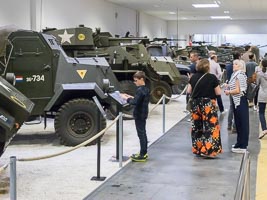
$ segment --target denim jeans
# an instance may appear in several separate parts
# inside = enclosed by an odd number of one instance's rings
[[[146,127],[146,119],[135,119],[135,123],[138,137],[139,137],[140,145],[140,155],[145,155],[147,152],[147,145],[148,141],[147,143]]]
[[[262,130],[263,131],[267,129],[266,127],[266,123],[265,114],[266,103],[259,102],[258,104],[259,108],[259,117]]]

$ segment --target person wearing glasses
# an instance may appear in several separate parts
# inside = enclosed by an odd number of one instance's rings
[[[123,93],[121,95],[122,98],[127,100],[129,104],[134,106],[133,117],[134,115],[136,129],[140,144],[140,152],[131,156],[132,161],[139,162],[143,162],[147,161],[148,157],[147,150],[147,143],[146,125],[146,121],[148,114],[148,107],[150,95],[149,89],[146,87],[145,83],[146,77],[145,72],[141,71],[137,71],[133,76],[134,82],[137,87],[136,93],[134,97],[130,95]]]

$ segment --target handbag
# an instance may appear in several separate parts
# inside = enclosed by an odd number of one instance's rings
[[[247,84],[246,96],[248,100],[252,101],[256,95],[259,88],[259,85],[256,84],[252,82]]]
[[[200,81],[207,73],[206,73],[203,75],[202,76],[197,82],[193,90],[187,103],[186,108],[187,111],[191,111],[192,110],[192,106],[193,98],[192,99],[195,90],[197,86]]]

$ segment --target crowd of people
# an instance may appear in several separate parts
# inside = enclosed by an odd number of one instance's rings
[[[233,52],[233,62],[228,64],[225,69],[227,78],[226,84],[224,84],[224,93],[229,97],[230,103],[228,115],[228,130],[237,133],[236,143],[232,145],[231,151],[235,153],[246,153],[249,140],[249,109],[250,107],[259,112],[259,117],[262,130],[259,139],[267,135],[267,129],[265,115],[265,111],[267,100],[267,58],[261,61],[257,60],[255,53],[255,47],[251,47],[247,47],[246,52],[242,55],[238,52]],[[208,59],[204,58],[199,58],[198,52],[190,52],[190,59],[192,63],[189,67],[191,71],[189,78],[189,86],[187,90],[187,100],[192,97],[191,121],[192,127],[191,131],[192,145],[192,152],[198,156],[214,158],[222,152],[220,133],[220,127],[218,117],[218,113],[225,114],[228,110],[224,108],[223,102],[221,96],[221,92],[220,81],[222,77],[222,70],[217,61],[217,57],[216,52],[210,50]],[[258,85],[258,90],[252,102],[246,98],[248,83],[254,83]]]
[[[223,86],[224,94],[229,96],[230,105],[228,115],[228,125],[227,129],[237,134],[236,142],[232,146],[231,152],[236,153],[246,153],[249,141],[249,108],[251,107],[258,112],[262,131],[258,139],[261,139],[267,135],[267,128],[265,116],[265,112],[267,100],[267,58],[258,63],[252,47],[251,46],[243,56],[238,52],[233,52],[233,61],[225,66],[227,81],[221,88],[222,70],[218,62],[216,52],[210,51],[208,59],[199,57],[198,52],[190,52],[191,65],[189,67],[191,72],[189,75],[189,82],[187,90],[187,102],[190,97],[191,130],[192,148],[192,153],[198,156],[206,158],[216,158],[222,151],[220,127],[218,115],[224,115],[228,110],[224,108],[223,102],[221,96]],[[148,114],[149,91],[145,84],[146,77],[144,72],[139,71],[134,74],[133,78],[137,88],[135,96],[131,96],[126,94],[121,94],[121,97],[126,100],[130,104],[134,106],[134,116],[137,134],[140,142],[140,152],[131,156],[132,161],[143,162],[148,160],[147,147],[146,121]],[[249,83],[254,83],[259,86],[254,99],[254,102],[250,102],[246,96]]]

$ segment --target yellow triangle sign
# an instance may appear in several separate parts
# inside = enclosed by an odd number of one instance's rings
[[[84,78],[86,73],[87,73],[87,70],[76,70],[79,75],[82,79]]]

